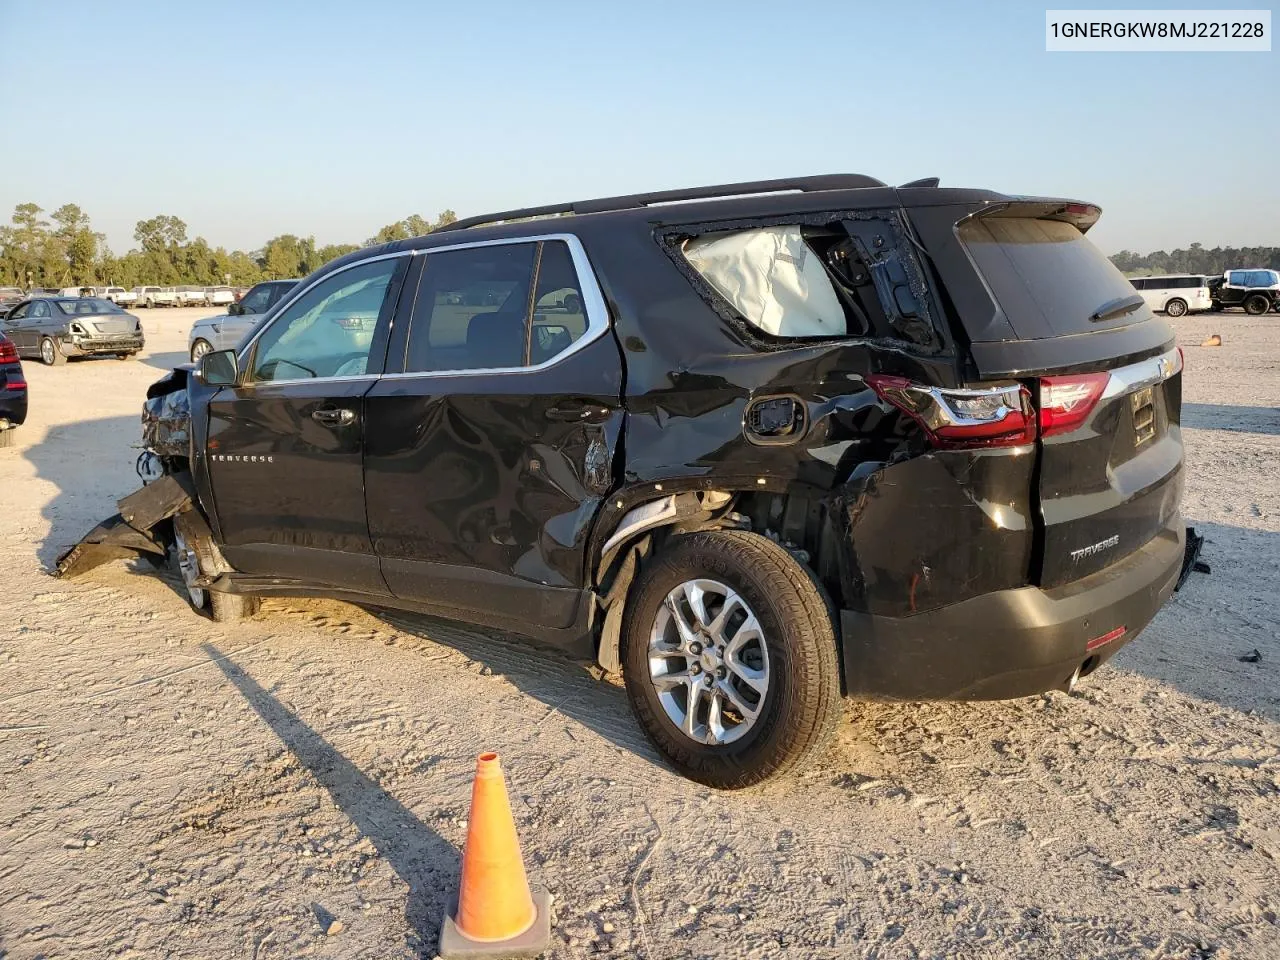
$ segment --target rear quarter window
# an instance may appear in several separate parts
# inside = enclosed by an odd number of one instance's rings
[[[899,341],[925,352],[936,352],[944,342],[929,285],[895,211],[857,212],[807,215],[802,223],[763,223],[735,229],[706,225],[699,229],[673,229],[664,238],[668,252],[697,289],[721,316],[744,326],[749,333],[764,336],[760,346],[812,339],[865,338]]]

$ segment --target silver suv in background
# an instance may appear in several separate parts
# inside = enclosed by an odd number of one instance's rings
[[[198,363],[202,356],[210,351],[233,349],[255,328],[259,320],[285,296],[290,292],[299,281],[294,279],[261,282],[254,286],[236,303],[229,304],[226,314],[200,319],[192,326],[189,336],[189,352],[192,362]]]
[[[1207,276],[1199,275],[1162,275],[1137,278],[1131,278],[1130,282],[1141,294],[1147,306],[1154,312],[1162,312],[1175,319],[1193,313],[1215,309]]]

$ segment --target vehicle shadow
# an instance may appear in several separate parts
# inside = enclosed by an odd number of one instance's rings
[[[414,955],[431,955],[438,941],[441,921],[448,906],[449,891],[456,890],[461,860],[455,847],[426,825],[299,718],[214,645],[206,643],[201,647],[256,713],[328,793],[337,807],[352,821],[409,889],[405,915],[417,943],[409,943]]]
[[[424,615],[366,606],[366,611],[398,632],[450,647],[486,669],[507,679],[525,694],[543,703],[547,709],[538,724],[558,718],[570,720],[657,767],[666,767],[634,718],[624,689],[600,678],[600,671],[593,665],[527,639]]]
[[[1186,428],[1272,435],[1280,435],[1280,408],[1192,403],[1183,403],[1181,415],[1181,425]]]
[[[1124,648],[1109,666],[1143,674],[1197,698],[1215,702],[1243,713],[1254,712],[1280,723],[1280,636],[1275,631],[1275,583],[1280,580],[1280,532],[1196,521],[1196,531],[1206,538],[1200,558],[1211,566],[1211,574],[1194,573],[1135,641]]]
[[[161,370],[167,373],[175,367],[190,362],[190,357],[186,351],[170,351],[161,353],[140,355],[139,359],[148,366]]]
[[[49,523],[49,530],[37,547],[37,557],[46,570],[52,569],[59,554],[72,545],[99,523],[116,512],[115,502],[141,485],[135,473],[135,461],[141,450],[141,435],[138,416],[118,416],[98,419],[51,425],[39,441],[21,450],[21,455],[33,466],[37,479],[53,486],[52,496],[40,507],[41,514]]]

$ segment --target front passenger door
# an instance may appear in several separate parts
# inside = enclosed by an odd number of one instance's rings
[[[383,368],[389,326],[409,257],[405,255],[355,263],[324,277],[278,313],[241,355],[244,371],[238,386],[221,390],[210,403],[206,460],[225,557],[237,570],[247,574],[288,579],[375,594],[387,593],[367,529],[363,476],[365,395]]]

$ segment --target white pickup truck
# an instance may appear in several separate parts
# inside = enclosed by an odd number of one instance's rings
[[[110,287],[100,288],[100,295],[104,297],[122,308],[126,308],[136,305],[138,297],[134,291],[119,287]]]
[[[176,292],[173,287],[145,286],[139,286],[134,289],[136,296],[136,306],[152,308],[162,306],[177,306]]]
[[[209,306],[208,294],[205,287],[186,285],[175,288],[175,306]]]
[[[225,307],[235,302],[236,299],[234,290],[228,286],[213,286],[206,288],[207,303],[211,306],[220,306]]]

